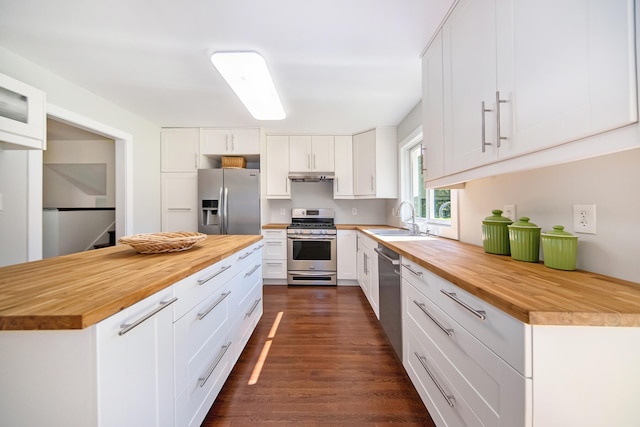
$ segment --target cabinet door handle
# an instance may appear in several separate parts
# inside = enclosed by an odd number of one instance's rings
[[[339,187],[339,178],[337,177],[335,177],[336,191],[336,193],[339,193],[340,192]]]
[[[439,391],[450,407],[454,407],[454,400],[453,396],[448,396],[444,389],[439,383],[429,369],[426,364],[426,357],[422,356],[417,352],[414,352],[414,354],[418,359],[421,364],[431,379],[438,389]]]
[[[368,257],[366,253],[363,253],[364,269],[365,276],[369,274],[368,267]]]
[[[422,277],[424,272],[418,271],[414,270],[411,265],[407,264],[402,264],[402,266],[406,268],[408,270],[413,274],[418,277]]]
[[[501,146],[501,141],[507,139],[507,137],[502,136],[501,133],[501,113],[500,104],[509,102],[505,100],[500,99],[500,92],[496,90],[496,113],[497,135],[497,147],[500,148]]]
[[[197,319],[200,320],[204,319],[209,313],[227,297],[230,295],[231,291],[227,291],[229,292],[222,293],[220,297],[210,306],[202,312],[197,314]]]
[[[246,277],[250,276],[259,268],[261,264],[257,264],[250,270],[252,271],[247,272],[244,277]]]
[[[316,167],[316,156],[317,155],[313,154],[313,168],[315,171]]]
[[[219,269],[218,271],[207,277],[203,279],[198,279],[197,284],[202,285],[214,278],[231,267],[231,265],[227,265],[229,266],[224,266]]]
[[[374,177],[372,174],[371,177],[370,181],[371,187],[371,191],[374,191]]]
[[[481,320],[486,320],[486,312],[482,310],[477,310],[472,307],[457,297],[457,294],[453,292],[448,292],[443,289],[439,290],[445,295],[457,303],[470,312],[476,317]]]
[[[228,138],[229,140],[229,136],[227,133],[225,136],[225,150],[228,151],[229,151],[229,143]]]
[[[178,300],[178,297],[174,297],[168,301],[160,303],[159,307],[148,313],[137,320],[131,323],[125,323],[121,325],[121,329],[118,333],[118,335],[122,336],[129,332],[133,329],[152,317]]]
[[[424,303],[421,303],[416,300],[413,300],[414,304],[416,304],[424,314],[438,326],[447,336],[452,337],[453,333],[453,330],[447,328],[443,325],[426,310],[426,307]]]
[[[486,146],[491,145],[493,144],[486,141],[486,122],[485,113],[493,111],[490,109],[486,108],[485,103],[485,101],[482,101],[481,106],[481,112],[482,122],[481,130],[482,136],[481,134],[482,152],[484,153],[486,149]]]
[[[168,208],[168,211],[191,211],[191,208]]]
[[[250,310],[245,314],[245,318],[251,316],[257,307],[260,302],[262,298],[260,298],[255,301],[254,302]]]
[[[233,134],[231,134],[231,151],[234,152],[235,150],[235,135]]]
[[[224,356],[227,351],[231,345],[231,341],[230,341],[222,347],[216,358],[203,376],[198,378],[198,383],[199,387],[203,387]]]
[[[427,176],[427,160],[426,162],[427,154],[427,149],[424,145],[424,143],[421,144],[422,163],[422,167],[423,175]]]

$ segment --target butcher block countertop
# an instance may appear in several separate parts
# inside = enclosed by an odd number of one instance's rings
[[[8,266],[0,268],[0,330],[71,329],[80,329],[88,327],[118,312],[192,274],[231,255],[263,238],[258,235],[229,235],[225,236],[209,236],[187,251],[161,254],[139,254],[129,246],[122,245]]]
[[[378,236],[367,231],[370,226],[356,227],[379,242],[470,293],[482,299],[521,321],[535,325],[625,326],[640,327],[640,284],[584,271],[564,271],[547,268],[542,262],[534,263],[515,261],[511,257],[485,253],[481,247],[446,239],[427,236],[421,237],[398,237]]]

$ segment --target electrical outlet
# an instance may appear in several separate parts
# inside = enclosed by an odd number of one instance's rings
[[[352,215],[355,215],[353,216],[357,215],[357,208],[352,208]]]
[[[513,205],[504,205],[503,210],[503,216],[508,218],[512,220],[512,221],[516,221],[517,217],[516,208],[516,204],[511,204]]]
[[[280,214],[281,216],[285,216],[286,215],[285,210],[286,209],[282,208],[280,210]]]
[[[588,234],[596,234],[596,205],[594,204],[586,205],[588,204],[583,204],[577,205],[573,205],[574,232]]]

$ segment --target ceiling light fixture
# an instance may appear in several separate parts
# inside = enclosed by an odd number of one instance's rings
[[[255,52],[217,52],[212,54],[211,61],[254,118],[258,120],[283,120],[286,116],[265,61],[261,55]]]

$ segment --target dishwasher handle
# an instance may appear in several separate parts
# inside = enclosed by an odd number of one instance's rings
[[[398,265],[400,264],[400,260],[398,259],[395,260],[384,254],[382,250],[378,248],[374,248],[374,252],[375,251],[382,257],[388,261],[392,263],[392,265]]]

